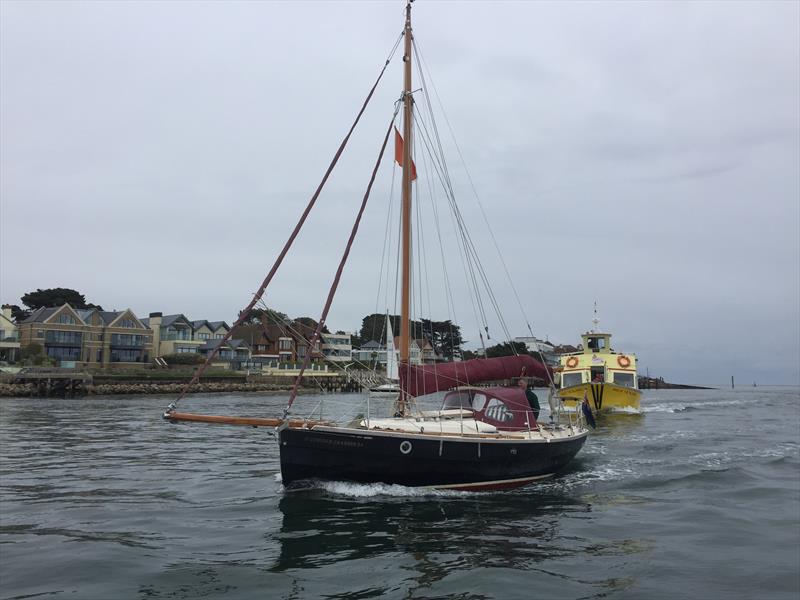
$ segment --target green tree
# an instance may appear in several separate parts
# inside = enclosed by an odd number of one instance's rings
[[[505,342],[486,348],[486,356],[490,358],[494,357],[509,356],[520,354],[528,354],[525,344],[520,342]]]
[[[75,290],[67,288],[48,288],[26,293],[21,298],[22,303],[32,311],[44,307],[57,307],[67,303],[74,308],[80,309],[95,308],[102,311],[101,306],[86,302],[85,296]]]
[[[461,355],[461,345],[464,343],[459,326],[454,324],[450,320],[442,321],[433,321],[422,319],[422,336],[430,341],[434,348],[437,354],[451,360],[456,356]]]
[[[204,362],[204,357],[196,353],[180,353],[176,354],[169,354],[162,357],[168,365],[196,365]]]
[[[312,330],[316,330],[318,323],[317,321],[310,317],[300,317],[295,319],[295,322],[303,325]],[[323,326],[321,333],[330,333],[327,326]]]
[[[243,323],[250,324],[284,324],[291,321],[287,314],[270,308],[263,309],[259,308],[255,308],[250,313]]]
[[[464,342],[461,334],[460,327],[449,320],[443,321],[434,321],[426,319],[410,321],[410,335],[412,339],[425,339],[429,341],[438,355],[450,359],[461,354],[461,347]],[[356,345],[356,338],[360,344],[373,340],[386,345],[386,323],[387,315],[382,313],[374,313],[364,317],[358,336],[353,336],[353,345]],[[399,336],[401,332],[399,315],[388,315],[395,336]]]
[[[386,321],[387,315],[383,313],[374,313],[363,317],[362,324],[359,334],[360,341],[364,343],[374,340],[382,344],[386,344]],[[421,322],[412,320],[410,323],[410,334],[413,339],[417,339],[427,337],[424,332],[424,328]],[[389,315],[394,336],[399,336],[401,331],[400,322],[400,315]]]
[[[42,345],[35,342],[20,348],[20,362],[25,365],[42,366],[45,362],[49,363],[49,360],[45,354],[44,349]]]
[[[26,319],[30,316],[30,311],[25,310],[17,305],[8,304],[3,306],[11,309],[11,314],[13,321],[20,322]]]

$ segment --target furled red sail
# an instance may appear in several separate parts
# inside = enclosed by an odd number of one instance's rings
[[[523,376],[548,380],[549,368],[529,355],[520,355],[483,359],[479,359],[430,365],[400,365],[401,388],[412,396],[420,396],[463,385],[474,385],[482,382],[500,380]]]

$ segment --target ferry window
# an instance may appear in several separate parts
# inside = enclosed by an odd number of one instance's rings
[[[588,345],[591,350],[596,351],[604,350],[606,347],[605,338],[601,337],[590,337],[588,340]]]
[[[489,402],[489,403],[485,413],[488,418],[496,421],[505,422],[514,420],[513,414],[503,402],[493,397]]]
[[[582,384],[582,373],[566,373],[562,375],[562,387],[569,387]]]
[[[614,383],[621,386],[627,387],[634,388],[634,375],[631,373],[625,373],[616,372],[614,375]]]
[[[478,411],[482,410],[486,404],[486,395],[479,393],[475,393],[472,399],[472,406],[473,410]]]

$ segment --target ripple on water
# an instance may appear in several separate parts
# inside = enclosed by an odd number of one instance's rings
[[[800,591],[796,565],[800,562],[798,432],[800,417],[796,394],[661,390],[644,394],[642,416],[602,419],[577,458],[554,478],[515,491],[478,493],[331,482],[298,492],[282,489],[276,440],[268,430],[167,424],[159,416],[168,399],[0,400],[0,544],[0,577],[6,597],[66,596],[90,600],[114,598],[252,598],[266,593],[272,597],[519,598],[571,598],[765,597],[795,599]],[[265,415],[266,406],[257,395],[199,396],[184,399],[185,407],[196,412]],[[280,407],[284,400],[272,398],[269,406]]]

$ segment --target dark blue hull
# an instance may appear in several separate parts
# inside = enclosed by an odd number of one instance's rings
[[[396,484],[405,486],[468,489],[495,489],[517,487],[554,474],[571,461],[586,441],[586,434],[548,442],[536,440],[500,440],[492,438],[471,438],[430,436],[396,433],[377,433],[373,431],[316,427],[312,429],[284,428],[279,434],[281,470],[284,485],[288,487],[305,480],[325,480]]]

